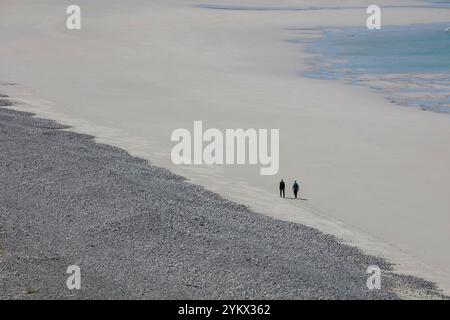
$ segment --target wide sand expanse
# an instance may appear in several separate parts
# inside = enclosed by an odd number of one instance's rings
[[[198,7],[200,3],[222,4],[215,1],[86,1],[77,1],[82,9],[82,31],[70,31],[65,28],[66,8],[72,1],[41,1],[37,4],[19,0],[3,0],[0,6],[0,80],[17,86],[3,85],[0,89],[32,106],[34,112],[74,126],[76,130],[94,135],[102,141],[121,147],[184,176],[228,198],[275,217],[303,223],[334,234],[361,247],[369,253],[382,255],[397,263],[399,270],[416,274],[437,282],[446,290],[450,290],[450,169],[450,116],[395,106],[378,94],[337,82],[307,79],[300,74],[308,67],[303,45],[288,40],[309,37],[311,28],[365,25],[367,1],[314,1],[314,7],[334,7],[327,10],[286,10],[307,8],[312,5],[307,1],[276,1],[284,10],[216,10]],[[280,170],[277,176],[260,176],[258,166],[229,166],[179,167],[172,164],[170,157],[172,131],[177,128],[192,128],[194,120],[202,120],[206,128],[280,128]],[[445,9],[396,7],[382,9],[382,24],[400,25],[449,21],[450,11]],[[301,182],[301,194],[307,201],[282,200],[278,199],[277,182],[283,177],[290,185],[295,178]],[[271,1],[226,1],[226,4],[273,6]],[[419,1],[378,1],[379,5],[425,5]]]
[[[91,136],[61,130],[64,126],[46,119],[32,118],[30,114],[2,108],[12,102],[0,97],[0,179],[3,183],[0,188],[0,299],[384,299],[415,298],[432,299],[447,298],[436,291],[435,284],[413,277],[392,273],[392,266],[383,259],[365,254],[358,249],[338,242],[335,237],[302,225],[272,218],[250,211],[242,205],[231,202],[162,168],[149,166],[147,161],[131,156],[123,150],[94,142]],[[82,273],[81,290],[67,290],[65,270],[72,264],[79,266]],[[381,290],[368,290],[366,269],[376,264],[382,271]]]

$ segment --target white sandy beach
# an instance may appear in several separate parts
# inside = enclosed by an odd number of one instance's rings
[[[398,270],[420,276],[438,283],[446,292],[450,292],[450,137],[450,116],[392,105],[382,95],[335,81],[313,80],[300,75],[308,67],[303,45],[286,41],[312,35],[294,29],[365,25],[365,9],[234,11],[205,9],[195,6],[200,3],[222,4],[216,1],[108,1],[77,0],[82,9],[82,31],[69,31],[65,28],[66,8],[72,1],[42,1],[38,4],[20,0],[3,0],[0,5],[0,81],[18,84],[14,86],[0,85],[0,90],[23,102],[24,108],[74,126],[75,130],[95,135],[99,140],[124,148],[161,166],[188,177],[191,181],[271,216],[306,224],[335,235],[358,246],[369,253],[383,256],[398,264]],[[193,120],[202,120],[206,128],[280,128],[280,170],[277,176],[259,176],[259,166],[174,166],[170,160],[171,132],[179,127],[192,130]],[[417,8],[388,8],[382,10],[382,24],[401,25],[450,21],[450,10]],[[301,195],[308,201],[279,200],[277,182],[284,177],[289,187],[295,178],[301,182]],[[314,7],[338,6],[365,7],[373,3],[365,1],[314,1]],[[271,6],[273,1],[234,1],[227,0],[225,4]],[[277,6],[301,8],[312,5],[304,1],[277,1]],[[420,1],[399,1],[378,1],[378,5],[389,4],[426,4]]]

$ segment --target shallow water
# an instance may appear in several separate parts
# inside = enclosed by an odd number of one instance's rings
[[[324,37],[314,40],[309,50],[319,59],[312,61],[312,69],[305,74],[310,77],[324,79],[343,79],[355,84],[361,84],[386,94],[391,101],[404,105],[419,107],[423,109],[447,113],[450,107],[450,32],[445,31],[449,24],[436,24],[388,27],[384,27],[380,30],[369,30],[365,28],[345,28],[341,30],[326,30]]]
[[[219,4],[201,4],[196,6],[199,8],[214,10],[242,11],[303,11],[326,10],[337,10],[360,9],[366,9],[368,6],[341,6],[343,5],[335,6],[292,6],[284,5],[286,6],[272,5],[241,5]],[[424,3],[425,4],[411,5],[387,5],[381,7],[383,8],[434,8],[438,7],[445,8],[450,6],[450,1],[442,0],[431,0]]]

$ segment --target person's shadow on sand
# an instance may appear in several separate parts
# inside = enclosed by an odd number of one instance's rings
[[[286,197],[285,199],[293,200],[297,200],[308,201],[308,199],[299,197],[298,198],[290,197]]]

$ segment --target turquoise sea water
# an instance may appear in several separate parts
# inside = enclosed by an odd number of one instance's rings
[[[346,28],[339,30],[327,30],[324,37],[312,42],[309,50],[315,55],[311,62],[312,70],[305,74],[310,77],[325,79],[343,79],[354,84],[363,85],[382,93],[391,101],[398,104],[417,107],[427,110],[445,113],[450,113],[450,32],[444,30],[450,26],[450,20],[448,24],[438,24],[403,26],[383,26],[381,30],[369,30],[364,26],[357,28]],[[303,11],[365,9],[365,6],[337,6],[333,7],[301,6],[279,6],[274,1],[274,5],[240,5],[218,4],[201,4],[196,6],[206,10],[251,11]],[[407,5],[395,4],[383,6],[382,8],[437,8],[449,11],[450,18],[450,0],[426,0],[415,5]],[[310,40],[289,39],[288,41],[294,43],[304,43]],[[288,30],[302,32],[306,30],[293,28]]]
[[[446,24],[438,24],[403,26],[383,26],[381,30],[369,30],[364,27],[325,31],[324,37],[312,41],[309,51],[315,54],[316,60],[312,61],[313,69],[306,75],[311,77],[325,79],[344,79],[356,84],[361,84],[386,93],[391,100],[401,104],[415,106],[439,112],[450,112],[450,32],[445,30],[450,26],[450,22]]]

